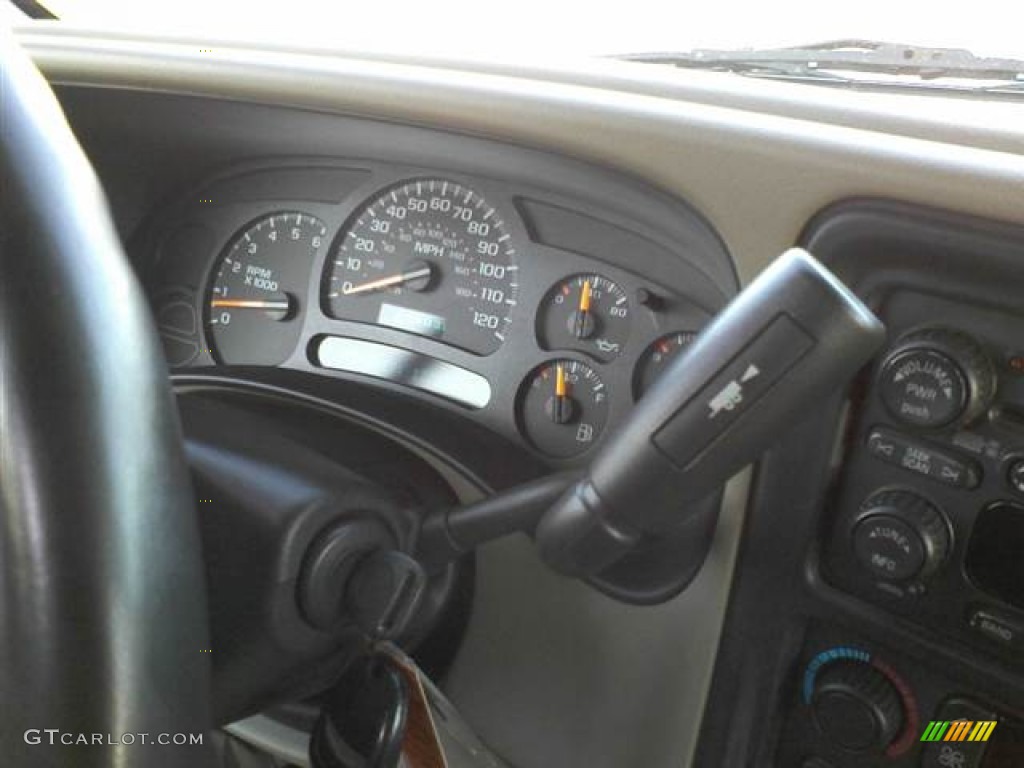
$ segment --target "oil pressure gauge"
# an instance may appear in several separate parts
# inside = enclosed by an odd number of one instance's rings
[[[619,355],[629,335],[630,325],[630,302],[622,288],[610,279],[597,274],[579,274],[565,279],[554,286],[543,299],[538,318],[538,335],[542,347],[554,350],[571,350],[583,352],[602,362],[611,361]]]
[[[526,379],[520,389],[518,408],[519,423],[524,436],[536,449],[553,458],[566,459],[581,454],[597,441],[606,423],[608,406],[604,382],[591,367],[579,361],[568,359],[557,359],[545,363],[533,371]]]

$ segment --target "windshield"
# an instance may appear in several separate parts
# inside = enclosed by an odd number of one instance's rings
[[[918,46],[968,49],[977,55],[1024,58],[1024,4],[995,0],[975,0],[969,3],[937,3],[933,0],[864,0],[843,4],[790,0],[693,3],[633,0],[619,4],[579,0],[517,0],[498,4],[473,0],[403,0],[351,2],[332,0],[288,0],[284,2],[253,2],[249,0],[172,0],[164,3],[139,0],[35,0],[66,22],[110,29],[131,29],[162,33],[185,32],[211,38],[255,38],[344,49],[397,51],[414,54],[514,57],[522,61],[566,55],[600,55],[684,51],[699,48],[731,49],[800,46],[829,40],[856,39],[895,42]]]

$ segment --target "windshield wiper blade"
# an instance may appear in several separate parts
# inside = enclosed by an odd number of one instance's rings
[[[29,18],[40,20],[58,20],[57,16],[40,2],[37,0],[10,0],[10,2]]]
[[[627,60],[668,64],[678,67],[732,72],[757,77],[827,81],[846,84],[857,84],[865,81],[843,76],[841,72],[862,73],[917,78],[923,81],[945,79],[1004,81],[995,90],[1006,90],[1007,85],[1024,85],[1024,61],[1015,59],[979,57],[964,49],[934,48],[860,40],[841,40],[790,48],[731,50],[697,49],[689,52],[634,54],[623,57]],[[892,84],[886,81],[870,83],[875,85]]]

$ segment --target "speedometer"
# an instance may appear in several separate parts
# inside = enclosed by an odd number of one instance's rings
[[[329,260],[324,283],[326,312],[334,318],[382,325],[433,338],[482,356],[494,352],[503,343],[518,292],[517,266],[510,236],[497,211],[478,193],[462,184],[442,179],[419,179],[385,191],[358,209],[338,237]]]

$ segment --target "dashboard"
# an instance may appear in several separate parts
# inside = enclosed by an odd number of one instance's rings
[[[547,71],[235,49],[222,62],[171,40],[138,51],[124,41],[57,41],[27,36],[55,83],[69,118],[104,180],[122,234],[149,294],[178,389],[201,382],[306,393],[393,425],[448,459],[452,482],[466,498],[559,468],[578,468],[625,417],[662,364],[778,253],[796,243],[809,247],[875,308],[892,330],[889,347],[849,390],[807,413],[751,473],[738,475],[715,504],[710,552],[686,592],[641,610],[544,570],[528,542],[514,537],[479,550],[471,616],[443,687],[489,744],[516,765],[791,766],[810,768],[1012,765],[1024,709],[1019,552],[1021,493],[1014,480],[1023,450],[1019,358],[1024,158],[1019,105],[854,94],[688,73],[644,72],[611,62]],[[929,720],[998,722],[990,755],[914,742]],[[925,377],[898,397],[900,373]],[[840,724],[868,723],[854,744]]]
[[[416,167],[354,159],[299,157],[232,168],[200,183],[153,222],[147,247],[148,283],[168,360],[173,369],[274,367],[326,377],[368,381],[455,409],[556,467],[583,461],[653,383],[669,359],[682,352],[730,292],[710,266],[727,263],[720,240],[701,218],[682,204],[660,213],[657,197],[645,206],[662,220],[661,226],[634,221],[614,203],[619,196],[613,180],[601,180],[607,204],[599,206],[558,194],[557,185],[543,189],[432,167]]]

